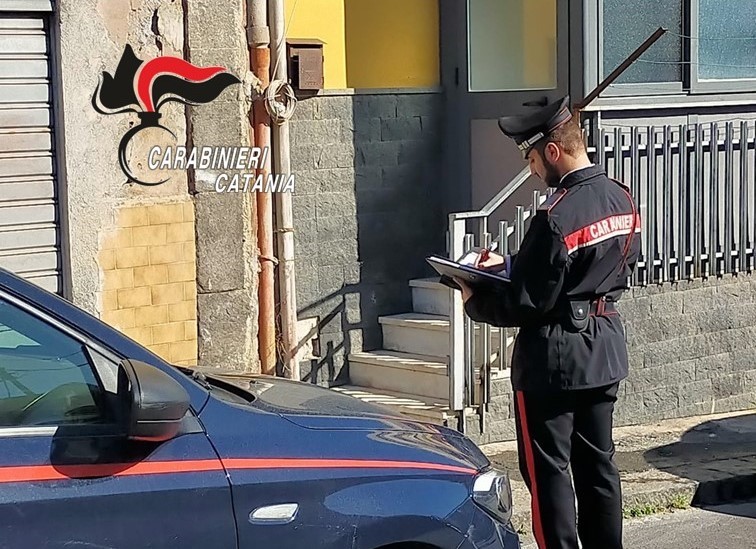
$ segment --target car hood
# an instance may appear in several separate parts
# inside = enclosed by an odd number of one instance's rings
[[[394,445],[422,447],[429,451],[464,461],[479,469],[487,466],[489,461],[477,446],[469,439],[457,431],[438,425],[415,420],[387,408],[366,402],[339,391],[305,383],[264,376],[247,377],[242,383],[235,382],[255,397],[250,406],[266,412],[276,414],[296,426],[312,431],[344,431],[348,432],[367,431],[373,440],[387,442]]]

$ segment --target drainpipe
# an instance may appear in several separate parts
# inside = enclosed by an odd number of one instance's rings
[[[276,357],[275,330],[274,273],[273,224],[273,205],[271,192],[262,191],[257,194],[257,226],[259,255],[261,263],[258,294],[259,302],[259,332],[258,339],[262,374],[275,375]],[[247,0],[247,27],[251,69],[260,82],[263,90],[269,86],[270,57],[270,40],[267,22],[267,0]],[[270,159],[270,118],[262,98],[253,102],[252,119],[254,130],[254,146],[269,150],[267,154],[260,156],[266,160],[258,167],[257,174],[266,182],[271,170]]]
[[[285,376],[295,380],[300,380],[299,364],[296,359],[297,337],[297,315],[294,252],[292,193],[286,192],[277,192],[275,197],[279,258],[279,282],[282,345],[282,359]],[[272,79],[278,84],[288,83],[286,51],[284,0],[268,0],[269,9],[273,70]],[[291,174],[289,125],[287,117],[280,117],[272,127],[275,169],[275,173],[287,177]]]

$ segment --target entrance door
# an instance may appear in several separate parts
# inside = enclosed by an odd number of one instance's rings
[[[454,164],[447,167],[453,175],[454,184],[450,203],[477,209],[484,205],[526,165],[513,142],[502,134],[498,127],[497,118],[527,111],[523,103],[552,101],[570,92],[570,19],[580,15],[571,13],[570,5],[577,3],[566,0],[460,0],[442,3],[443,69],[451,128],[446,142]],[[509,200],[496,217],[511,219],[515,204],[528,205],[536,182],[531,178],[520,192]]]

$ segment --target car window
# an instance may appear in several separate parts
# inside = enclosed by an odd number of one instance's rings
[[[101,423],[106,422],[106,417],[102,389],[91,363],[85,346],[61,330],[11,303],[0,298],[0,427],[48,426]]]

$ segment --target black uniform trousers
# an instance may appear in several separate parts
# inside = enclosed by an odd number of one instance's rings
[[[515,410],[520,470],[531,494],[533,533],[540,549],[578,549],[578,532],[583,549],[620,549],[622,545],[621,487],[618,470],[613,460],[615,451],[612,436],[612,418],[618,387],[617,383],[606,387],[556,392],[515,392]],[[574,492],[570,477],[570,467],[574,481]],[[577,497],[577,519],[574,498]]]

